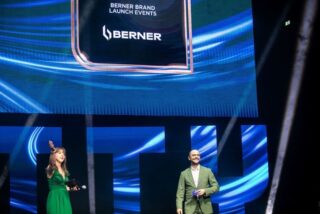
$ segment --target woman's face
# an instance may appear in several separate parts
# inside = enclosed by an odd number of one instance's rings
[[[55,154],[55,160],[60,163],[63,163],[65,159],[65,154],[63,150],[61,149],[59,149]]]

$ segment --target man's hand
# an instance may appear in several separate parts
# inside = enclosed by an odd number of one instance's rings
[[[183,210],[181,209],[177,209],[177,214],[183,214]]]
[[[201,189],[197,190],[197,196],[201,196],[205,195],[205,189]]]

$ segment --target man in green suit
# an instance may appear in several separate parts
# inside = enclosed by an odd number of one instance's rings
[[[210,196],[211,195],[219,190],[219,186],[217,181],[214,175],[210,169],[200,165],[200,154],[198,150],[190,150],[188,158],[191,163],[191,167],[188,168],[181,172],[178,185],[176,196],[176,200],[177,214],[183,214],[183,206],[184,208],[184,214],[212,214],[213,210],[211,201]],[[184,201],[184,206],[182,205]]]

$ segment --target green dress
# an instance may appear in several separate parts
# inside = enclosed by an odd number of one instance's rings
[[[55,170],[52,177],[48,179],[49,189],[49,193],[47,199],[47,214],[72,214],[72,209],[70,201],[69,193],[66,188],[65,182],[68,181],[68,177],[63,178],[63,176],[56,170]]]

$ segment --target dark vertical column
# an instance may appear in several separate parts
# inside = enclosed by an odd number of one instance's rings
[[[9,165],[8,167],[9,161],[9,154],[5,154],[1,153],[0,156],[0,207],[1,213],[10,213],[10,184]]]
[[[242,152],[241,135],[241,131],[240,126],[236,124],[229,134],[227,139],[223,146],[221,143],[221,139],[225,131],[227,126],[227,121],[226,123],[222,123],[217,125],[217,132],[218,146],[220,153],[218,159],[218,174],[220,178],[227,177],[241,176],[243,175]]]
[[[82,184],[88,184],[87,154],[86,141],[86,126],[73,126],[69,127],[62,127],[62,139],[63,145],[67,151],[67,165],[70,172],[71,173],[70,178],[74,178]],[[89,195],[87,190],[83,190],[75,192],[70,192],[71,201],[73,210],[73,213],[89,213]]]
[[[227,177],[235,177],[242,176],[243,174],[242,154],[241,133],[240,126],[237,124],[227,133],[226,132],[228,121],[224,122],[220,122],[217,126],[217,131],[218,149],[219,153],[218,160],[218,175],[217,173],[218,180]],[[214,204],[214,211],[218,213],[219,208],[218,204]],[[229,134],[225,142],[220,142],[225,134]]]
[[[190,131],[190,125],[186,125],[178,121],[174,123],[171,123],[165,127],[165,130],[166,152],[180,152],[188,154],[191,148]]]
[[[114,206],[113,199],[114,201],[113,192],[113,155],[111,154],[95,154],[94,157],[95,173],[95,200],[96,214],[114,213]]]
[[[49,189],[48,187],[48,183],[46,175],[45,169],[48,164],[49,160],[49,154],[37,154],[37,179],[37,209],[38,213],[46,213],[46,202],[48,194]]]
[[[166,153],[162,154],[144,154],[140,155],[140,161],[141,207],[141,213],[148,214],[152,213],[157,214],[170,213],[175,212],[176,208],[175,204],[178,179],[181,171],[188,167],[189,163],[187,157],[190,148],[190,126],[178,122],[180,121],[176,121],[171,123],[165,127],[165,143]]]
[[[140,157],[140,179],[141,187],[141,213],[146,214],[155,214],[174,213],[176,209],[175,203],[177,186],[180,173],[185,167],[185,161],[182,157],[177,157],[176,153],[158,154],[142,154]]]

